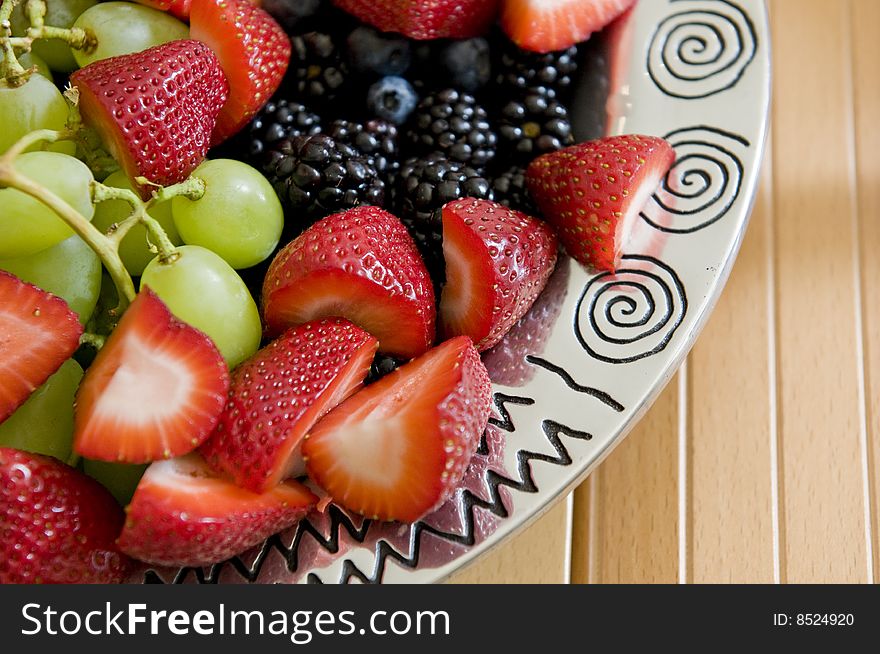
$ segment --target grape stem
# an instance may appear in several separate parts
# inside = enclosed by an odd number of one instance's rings
[[[15,189],[32,197],[52,210],[98,254],[113,281],[119,296],[119,305],[115,310],[118,316],[136,296],[133,282],[118,253],[117,244],[99,230],[86,218],[55,193],[18,172],[14,166],[15,157],[31,146],[39,142],[51,143],[72,137],[68,130],[55,131],[51,130],[40,130],[24,136],[0,157],[0,188],[10,188]]]
[[[91,54],[97,49],[98,43],[96,36],[91,30],[76,27],[62,28],[46,25],[44,21],[47,9],[45,0],[26,0],[25,11],[30,25],[25,36],[13,37],[11,31],[11,15],[19,0],[2,0],[0,7],[0,45],[4,58],[0,65],[0,79],[5,79],[10,86],[20,86],[26,82],[33,71],[23,68],[17,58],[15,51],[22,53],[30,51],[34,41],[41,39],[56,39],[65,42],[72,48]]]
[[[91,346],[96,350],[100,350],[104,345],[106,341],[106,337],[100,334],[85,332],[80,336],[80,344],[87,344]]]

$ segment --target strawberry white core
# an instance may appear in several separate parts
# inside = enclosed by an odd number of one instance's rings
[[[629,204],[628,209],[622,219],[618,222],[615,237],[616,250],[615,255],[615,261],[619,261],[621,253],[634,231],[635,226],[641,212],[646,206],[651,197],[659,187],[666,174],[666,169],[655,171],[646,176],[637,189]]]

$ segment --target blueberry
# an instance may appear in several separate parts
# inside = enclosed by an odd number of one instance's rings
[[[285,29],[289,33],[293,32],[299,28],[301,23],[307,19],[314,17],[322,7],[323,0],[263,0],[262,7],[275,18]]]
[[[491,76],[491,61],[489,44],[485,38],[474,38],[467,40],[453,42],[441,52],[440,62],[453,86],[471,92],[478,90],[487,84]]]
[[[410,45],[408,40],[396,35],[382,33],[368,26],[360,26],[352,31],[347,39],[349,62],[354,70],[365,73],[371,73],[382,76],[389,75],[401,75],[409,68],[411,61]]]
[[[418,100],[416,93],[411,84],[403,78],[396,76],[388,76],[373,84],[368,91],[367,100],[368,109],[377,117],[398,125],[403,124],[415,108]]]

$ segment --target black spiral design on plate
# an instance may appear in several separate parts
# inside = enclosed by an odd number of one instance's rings
[[[746,13],[736,4],[727,0],[670,0],[677,6],[682,6],[682,10],[667,17],[657,27],[649,48],[647,65],[649,74],[657,86],[667,95],[682,99],[706,98],[734,87],[755,57],[758,46],[758,38],[754,25]]]
[[[751,144],[744,137],[704,125],[672,131],[665,136],[675,150],[676,160],[666,176],[662,185],[640,214],[652,226],[664,232],[684,234],[695,232],[715,223],[727,214],[741,193],[744,176],[744,167],[741,156],[737,152],[748,148]]]
[[[606,363],[619,364],[630,363],[653,355],[665,349],[683,320],[688,306],[685,288],[674,270],[659,260],[643,255],[627,255],[622,258],[621,267],[614,273],[604,273],[592,279],[585,288],[577,305],[575,317],[575,333],[583,348],[593,357]]]

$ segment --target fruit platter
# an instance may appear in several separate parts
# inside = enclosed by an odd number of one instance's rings
[[[0,583],[426,583],[444,579],[530,522],[599,464],[642,415],[688,353],[724,286],[748,221],[764,144],[769,93],[769,44],[762,0],[0,0]]]

